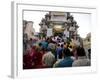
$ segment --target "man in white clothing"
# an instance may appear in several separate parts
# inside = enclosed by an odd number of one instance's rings
[[[73,62],[72,66],[76,67],[79,66],[90,66],[90,61],[91,60],[87,59],[84,48],[80,47],[78,47],[77,50],[78,59]]]

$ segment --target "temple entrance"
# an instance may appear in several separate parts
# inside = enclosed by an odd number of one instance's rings
[[[63,35],[64,34],[60,32],[60,33],[55,32],[54,35],[55,36],[57,36],[62,37]]]
[[[54,25],[53,29],[53,33],[55,37],[56,36],[62,37],[63,35],[63,33],[65,29],[63,26],[64,25]]]

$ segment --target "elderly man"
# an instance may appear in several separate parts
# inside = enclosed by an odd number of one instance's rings
[[[77,50],[78,59],[73,62],[72,66],[90,66],[90,62],[89,59],[86,58],[86,54],[84,48],[82,47],[78,47]]]
[[[52,51],[48,51],[48,52],[44,54],[42,58],[43,66],[47,68],[53,67],[53,65],[55,61],[55,56],[50,52]]]

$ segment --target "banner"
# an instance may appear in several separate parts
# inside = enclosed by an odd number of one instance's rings
[[[53,31],[52,28],[48,28],[47,31],[47,37],[49,37],[53,35]]]

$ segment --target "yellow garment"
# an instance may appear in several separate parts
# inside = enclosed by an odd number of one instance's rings
[[[72,46],[72,49],[75,45],[75,43],[74,42],[70,42],[69,46]]]

